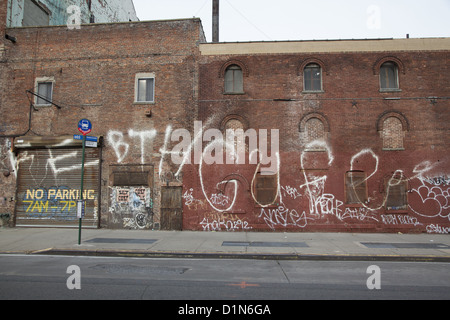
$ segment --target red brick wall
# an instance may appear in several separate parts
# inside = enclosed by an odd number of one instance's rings
[[[65,27],[45,27],[8,29],[8,33],[17,38],[17,44],[7,43],[6,48],[7,62],[1,65],[3,69],[2,76],[7,86],[2,86],[1,124],[3,129],[2,134],[11,135],[22,134],[28,130],[29,98],[24,90],[34,89],[35,79],[39,77],[54,77],[53,101],[62,107],[44,107],[32,111],[31,131],[27,135],[48,136],[60,136],[78,134],[77,127],[78,121],[83,118],[91,119],[93,126],[92,135],[104,137],[102,171],[101,226],[115,228],[131,227],[122,217],[112,215],[109,209],[111,205],[110,190],[112,186],[111,171],[113,167],[123,166],[151,168],[152,208],[153,228],[159,228],[160,217],[159,200],[161,181],[159,177],[164,177],[166,172],[160,172],[160,149],[163,145],[166,127],[183,128],[191,126],[196,116],[197,85],[198,73],[195,56],[198,56],[198,43],[201,39],[202,29],[199,19],[187,20],[85,25],[79,30],[70,30]],[[135,76],[139,73],[153,73],[155,77],[155,104],[135,104]],[[1,138],[2,158],[5,166],[12,167],[3,146],[6,142]],[[182,185],[175,178],[163,184]],[[14,185],[16,180],[13,175],[7,179]],[[162,170],[169,171],[171,165],[163,165]]]
[[[198,178],[199,166],[189,168],[190,173],[185,173],[184,188],[186,192],[184,229],[217,230],[336,231],[449,232],[449,217],[450,211],[448,137],[450,116],[448,99],[438,99],[435,105],[428,97],[448,97],[449,75],[448,52],[424,52],[327,53],[278,55],[203,56],[200,65],[199,117],[204,123],[211,118],[211,127],[220,128],[227,115],[239,116],[253,129],[279,129],[280,139],[279,193],[273,205],[264,208],[255,203],[252,184],[257,165],[202,165],[202,179]],[[376,66],[380,59],[390,56],[400,64],[399,79],[401,92],[380,92],[379,77]],[[367,180],[366,203],[346,204],[345,175],[350,170],[363,171]],[[323,68],[323,93],[303,93],[303,73],[300,66],[308,59],[319,61]],[[221,71],[231,61],[238,62],[244,70],[244,95],[223,95],[224,81]],[[307,144],[311,138],[306,125],[308,119],[322,120],[327,146],[316,146],[312,152],[307,151]],[[387,189],[393,189],[401,183],[407,183],[407,207],[395,210],[386,209]],[[387,130],[394,115],[402,125],[403,149],[398,136],[384,146],[404,150],[386,150],[383,146],[383,133],[392,136],[395,132]],[[238,181],[238,195],[234,198],[234,184],[220,182],[233,179]],[[229,212],[222,212],[234,202]]]
[[[150,171],[152,194],[151,212],[152,224],[145,227],[159,229],[161,220],[161,190],[163,186],[183,186],[183,230],[366,231],[449,232],[450,225],[448,133],[450,120],[448,96],[449,72],[448,51],[280,54],[201,56],[198,46],[204,39],[200,20],[190,20],[88,25],[78,30],[54,27],[8,29],[8,33],[17,38],[17,43],[5,42],[5,56],[0,64],[1,72],[0,169],[10,172],[9,176],[0,175],[0,211],[13,212],[16,180],[15,166],[21,155],[10,154],[11,135],[60,136],[77,134],[76,125],[81,118],[89,118],[95,126],[92,135],[104,137],[100,207],[100,226],[112,228],[139,228],[125,217],[112,211],[113,170]],[[162,155],[160,150],[172,151],[179,141],[165,141],[166,129],[189,129],[193,140],[194,120],[200,120],[207,128],[233,128],[279,130],[279,156],[271,154],[276,174],[266,181],[258,176],[256,164],[249,164],[248,148],[245,165],[180,165],[172,162],[168,153]],[[33,89],[36,77],[53,77],[55,82],[53,99],[63,108],[49,107],[32,110],[31,128],[28,124],[30,104],[24,90]],[[399,64],[400,92],[380,92],[378,67],[386,56]],[[135,77],[137,73],[155,73],[155,104],[134,104]],[[323,93],[303,93],[303,67],[307,60],[322,65]],[[244,94],[224,95],[224,71],[229,64],[239,64],[243,70]],[[351,170],[365,175],[367,187],[359,195],[365,198],[362,203],[347,204],[346,173]],[[407,206],[399,210],[386,210],[387,189],[396,189],[402,183],[407,183]],[[275,190],[274,202],[265,207],[257,203],[263,193],[262,188]],[[325,143],[317,144],[312,140],[323,136]]]
[[[4,32],[6,27],[7,17],[7,5],[8,1],[6,0],[0,0],[0,30],[1,38],[4,38]]]

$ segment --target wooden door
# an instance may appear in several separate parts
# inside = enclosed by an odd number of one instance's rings
[[[182,212],[183,214],[182,205],[182,187],[162,187],[161,192],[161,230],[182,230]]]

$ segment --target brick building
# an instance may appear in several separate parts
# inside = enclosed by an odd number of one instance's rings
[[[79,119],[87,118],[94,124],[91,136],[99,138],[86,151],[85,184],[83,193],[88,205],[83,227],[98,228],[211,230],[232,231],[354,231],[449,232],[450,224],[448,133],[449,129],[449,57],[450,39],[429,39],[220,43],[206,43],[200,19],[81,25],[80,30],[69,30],[66,26],[5,28],[6,10],[0,10],[0,105],[0,212],[2,225],[76,227],[76,201],[80,198],[81,142],[75,139]],[[231,138],[225,146],[219,142],[227,139],[227,129],[241,130],[248,135],[245,145]],[[243,150],[239,159],[230,157],[235,146]],[[205,156],[218,160],[222,155],[225,165],[207,161]],[[266,162],[257,156],[267,152]],[[4,9],[7,1],[0,1]]]
[[[5,28],[6,17],[2,15],[0,73],[1,88],[0,151],[0,210],[2,224],[12,226],[45,226],[72,227],[77,225],[76,202],[80,196],[81,162],[82,152],[80,140],[76,140],[78,122],[84,118],[91,120],[93,129],[90,135],[100,140],[86,150],[85,180],[83,193],[88,205],[82,227],[93,228],[172,229],[181,227],[181,182],[171,174],[171,164],[160,160],[167,127],[175,129],[189,127],[196,117],[199,43],[205,41],[200,19],[82,25],[79,30],[65,26]],[[179,195],[179,204],[171,202],[173,195]],[[2,14],[7,1],[2,1]]]
[[[96,0],[7,0],[8,4],[7,9],[7,26],[11,27],[57,25],[66,25],[68,22],[72,24],[77,23],[85,24],[90,23],[125,22],[139,20],[136,14],[135,8],[132,0],[109,0],[108,2]]]
[[[255,148],[261,148],[261,141],[251,146],[249,138],[246,144],[246,165],[228,164],[193,168],[190,177],[185,169],[184,189],[189,197],[184,209],[184,225],[186,229],[209,230],[342,231],[449,232],[450,205],[449,188],[449,132],[450,128],[449,95],[450,91],[449,60],[450,39],[397,39],[201,44],[199,119],[220,130],[225,138],[227,129],[262,130],[279,129],[279,148],[272,148],[271,166],[257,163],[250,155]],[[269,145],[277,141],[268,137]],[[201,170],[200,179],[195,176]]]

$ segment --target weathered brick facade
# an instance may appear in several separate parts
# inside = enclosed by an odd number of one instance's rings
[[[227,119],[240,119],[246,129],[280,129],[279,169],[273,172],[272,185],[258,182],[258,170],[268,166],[246,165],[217,165],[213,167],[203,166],[201,181],[184,180],[185,188],[190,196],[185,208],[184,225],[185,229],[214,230],[339,231],[448,232],[450,211],[448,138],[450,127],[449,99],[449,39],[407,39],[403,40],[332,41],[276,43],[205,44],[201,46],[199,117],[204,123],[210,119],[212,127],[222,128]],[[224,80],[226,69],[233,64],[243,70],[244,93],[224,94]],[[310,63],[321,67],[321,89],[314,92],[305,90],[304,70]],[[398,87],[386,90],[380,86],[380,67],[386,62],[395,64]],[[273,201],[258,204],[258,189],[271,192]]]
[[[9,225],[28,225],[28,215],[41,225],[65,224],[64,219],[73,221],[74,207],[74,191],[80,180],[80,168],[65,161],[81,156],[81,150],[71,137],[78,133],[77,126],[80,119],[89,119],[93,124],[92,136],[104,137],[99,158],[88,163],[88,168],[100,166],[100,179],[95,184],[91,203],[92,227],[159,229],[161,221],[160,212],[161,186],[182,186],[181,182],[173,177],[170,164],[160,160],[167,126],[174,129],[190,127],[196,116],[199,44],[204,38],[200,19],[84,25],[78,30],[69,30],[65,27],[12,28],[6,32],[17,39],[16,43],[5,41],[5,57],[0,65],[2,86],[1,99],[1,165],[8,176],[1,175],[0,199],[0,213],[10,213]],[[56,105],[36,106],[36,98],[31,92],[37,93],[36,79],[50,79],[53,84],[53,101]],[[149,102],[138,102],[136,95],[139,74],[154,80],[154,100]],[[21,185],[21,175],[33,183],[16,192],[16,185]],[[46,160],[36,152],[44,147],[49,149]],[[67,156],[57,155],[56,151],[68,147]],[[22,216],[19,224],[19,211]],[[134,180],[126,179],[132,175]]]
[[[85,191],[89,209],[85,227],[241,231],[343,231],[448,233],[450,212],[448,138],[450,118],[449,107],[449,39],[373,40],[206,44],[200,19],[84,25],[78,30],[69,30],[65,27],[1,28],[0,59],[1,112],[0,129],[0,213],[7,225],[71,225],[80,173],[80,143],[73,139],[79,119],[91,119],[94,128],[90,135],[102,138],[97,148],[90,149],[86,172],[90,184]],[[243,164],[209,164],[201,155],[218,158],[221,149],[225,163],[231,146],[239,147],[238,139],[212,150],[209,141],[227,137],[226,129],[257,133],[256,147],[249,138],[244,148]],[[39,106],[33,93],[39,92],[39,83],[51,85],[53,105]],[[269,162],[258,164],[256,148],[264,148],[264,132],[267,136]],[[17,39],[16,44],[4,38],[4,31]],[[201,135],[211,128],[216,129],[212,137]],[[184,137],[178,129],[188,129],[189,137]]]

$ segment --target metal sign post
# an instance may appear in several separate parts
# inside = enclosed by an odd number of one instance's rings
[[[83,197],[84,181],[84,173],[85,159],[86,137],[92,130],[92,125],[90,121],[86,119],[81,119],[78,125],[78,130],[82,133],[83,137],[82,144],[82,158],[81,175],[80,198],[82,202],[84,201]],[[79,222],[78,245],[82,244],[81,243],[81,239],[82,221],[84,214],[83,205],[79,206],[81,207],[80,213],[78,213]]]

